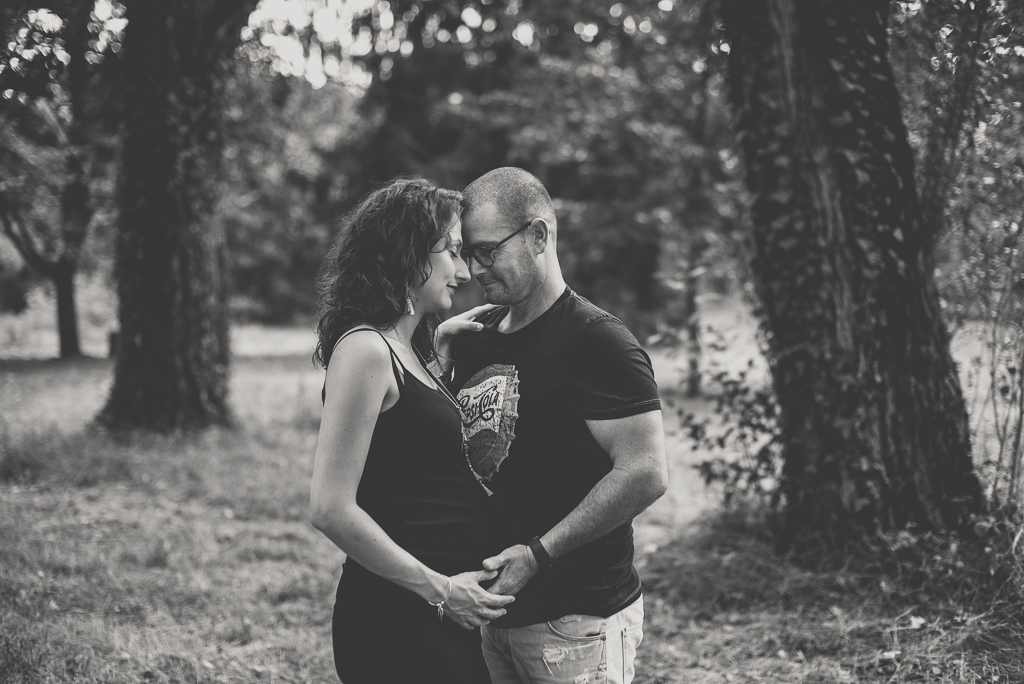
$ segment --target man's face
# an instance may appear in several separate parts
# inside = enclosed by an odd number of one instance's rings
[[[527,243],[529,228],[502,244],[489,254],[494,264],[485,265],[475,258],[469,260],[468,264],[471,274],[483,288],[487,302],[493,304],[514,304],[524,299],[536,277],[537,265]],[[486,248],[496,245],[523,227],[507,225],[501,218],[494,204],[485,204],[470,211],[463,218],[463,235],[466,248]]]

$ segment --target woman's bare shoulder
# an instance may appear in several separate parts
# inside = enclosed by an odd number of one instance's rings
[[[391,352],[382,335],[374,329],[367,327],[360,327],[347,334],[337,342],[327,370],[328,378],[332,375],[344,375],[351,376],[354,372],[360,375],[379,376],[381,370],[391,370]]]

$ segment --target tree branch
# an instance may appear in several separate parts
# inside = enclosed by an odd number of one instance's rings
[[[49,126],[54,130],[61,145],[68,145],[69,141],[68,131],[67,127],[54,110],[52,104],[47,100],[43,98],[37,98],[32,102],[36,109]]]
[[[961,140],[977,126],[978,116],[969,103],[975,96],[976,84],[980,70],[977,60],[981,47],[990,7],[989,0],[980,0],[976,3],[965,3],[956,16],[962,28],[953,51],[960,61],[953,75],[944,115],[937,120],[929,133],[922,171],[924,179],[921,196],[924,221],[930,239],[934,240],[942,229],[942,216],[946,206],[948,192],[956,177],[962,153],[959,148]],[[973,113],[973,119],[968,118]]]
[[[52,277],[53,265],[41,257],[31,238],[24,229],[24,222],[12,217],[13,211],[0,195],[0,220],[3,224],[5,234],[28,265],[48,278]]]
[[[199,46],[211,53],[216,53],[225,48],[232,50],[239,39],[237,35],[232,37],[230,31],[238,31],[246,22],[248,17],[258,4],[258,0],[218,0],[207,13],[202,23]]]

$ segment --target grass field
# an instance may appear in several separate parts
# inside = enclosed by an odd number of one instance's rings
[[[319,418],[320,374],[310,365],[308,332],[240,327],[232,338],[236,349],[231,390],[239,428],[188,436],[141,435],[115,440],[88,427],[108,391],[113,366],[107,359],[68,362],[24,359],[0,361],[0,683],[45,682],[334,682],[329,632],[333,593],[344,557],[306,521],[307,494]],[[1013,621],[1001,607],[931,599],[894,589],[896,578],[861,574],[855,569],[815,572],[778,557],[741,511],[721,512],[716,492],[704,489],[691,466],[706,456],[690,450],[679,437],[677,410],[708,411],[707,402],[681,399],[670,392],[678,379],[677,359],[657,350],[653,355],[664,393],[672,481],[669,493],[636,521],[638,562],[646,587],[647,627],[638,662],[638,682],[678,683],[711,682],[1024,682],[1019,654],[1006,653]],[[735,361],[752,348],[747,338],[736,343]]]

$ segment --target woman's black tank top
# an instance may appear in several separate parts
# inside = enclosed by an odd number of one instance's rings
[[[496,508],[472,472],[463,451],[461,411],[442,389],[429,387],[405,369],[386,338],[381,335],[390,350],[392,367],[400,392],[399,400],[388,410],[378,415],[357,493],[357,502],[395,542],[429,567],[446,575],[481,569],[481,560],[502,550]],[[349,559],[345,565],[344,575],[370,573]],[[359,330],[378,332],[367,327],[348,331],[345,336]]]

